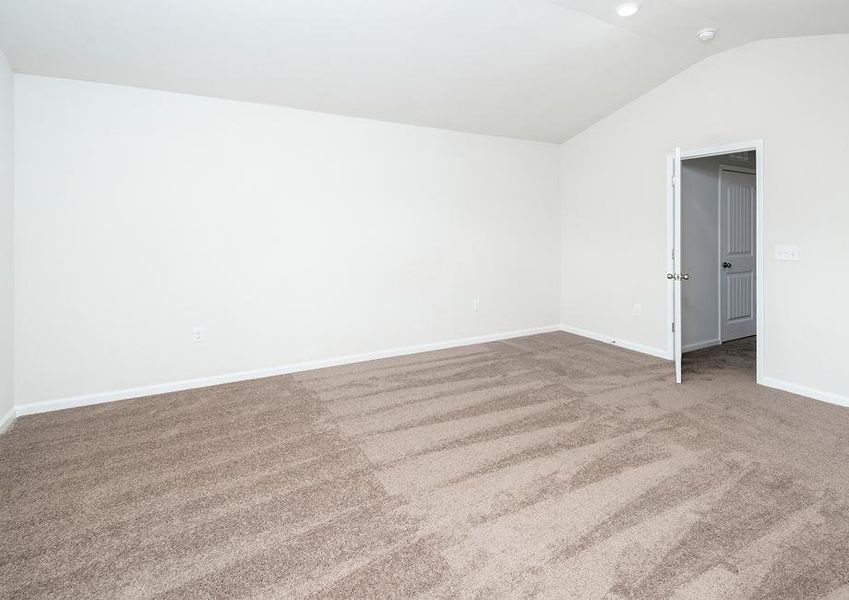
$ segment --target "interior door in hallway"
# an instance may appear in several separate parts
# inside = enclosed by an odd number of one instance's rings
[[[720,289],[720,318],[721,340],[726,341],[756,335],[756,245],[755,240],[756,214],[756,179],[754,173],[722,169],[720,175],[719,247],[721,264]]]

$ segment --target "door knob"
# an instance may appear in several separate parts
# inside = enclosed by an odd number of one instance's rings
[[[671,273],[668,273],[666,278],[670,280],[675,279],[675,275]]]
[[[732,266],[732,264],[726,261],[722,263],[722,267],[726,269],[731,268]]]
[[[681,275],[681,279],[684,280],[688,280],[690,279],[690,275],[686,273],[685,273]]]

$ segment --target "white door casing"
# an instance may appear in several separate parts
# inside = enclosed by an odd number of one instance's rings
[[[722,342],[755,335],[757,330],[756,311],[756,179],[755,174],[722,168],[720,172],[719,214],[720,290],[720,338]]]
[[[667,157],[668,184],[667,189],[667,240],[670,252],[667,256],[667,270],[672,279],[668,281],[667,300],[668,327],[667,332],[667,345],[669,356],[676,364],[676,380],[681,382],[681,343],[680,326],[681,310],[679,293],[681,282],[674,279],[675,274],[680,274],[680,249],[681,235],[680,219],[676,219],[676,203],[680,213],[680,197],[677,193],[680,187],[675,182],[680,173],[681,159],[689,159],[723,155],[738,152],[755,152],[756,171],[755,176],[756,183],[755,220],[756,274],[764,274],[764,255],[763,251],[764,239],[764,141],[759,139],[740,143],[734,143],[682,151],[679,147]],[[764,322],[764,312],[763,276],[755,276],[755,292],[757,349],[756,354],[756,381],[763,384],[766,359],[766,340],[768,335]]]

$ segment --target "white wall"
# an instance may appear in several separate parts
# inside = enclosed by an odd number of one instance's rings
[[[13,99],[13,75],[4,54],[0,51],[0,433],[8,426],[13,416],[14,401],[13,396],[14,371],[13,366],[13,313],[13,272],[13,193],[14,189],[13,174],[14,170]]]
[[[562,323],[662,350],[666,348],[667,329],[666,230],[666,156],[678,144],[685,150],[761,138],[765,140],[765,334],[765,382],[849,404],[849,377],[846,373],[846,341],[849,337],[849,280],[844,275],[849,267],[849,190],[844,183],[849,156],[849,34],[763,41],[744,46],[699,63],[563,144],[561,155],[562,196],[565,210],[562,273],[565,283],[561,309]],[[801,263],[775,262],[774,244],[799,244],[803,250]],[[642,305],[642,316],[633,316],[633,304]]]
[[[558,324],[558,146],[327,115],[261,105],[90,83],[17,75],[16,80],[16,251],[17,403],[24,404]],[[192,343],[192,330],[197,325],[205,327],[205,342]]]

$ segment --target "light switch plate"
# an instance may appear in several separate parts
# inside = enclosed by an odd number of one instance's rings
[[[775,259],[778,261],[800,261],[800,247],[793,245],[775,245]]]

